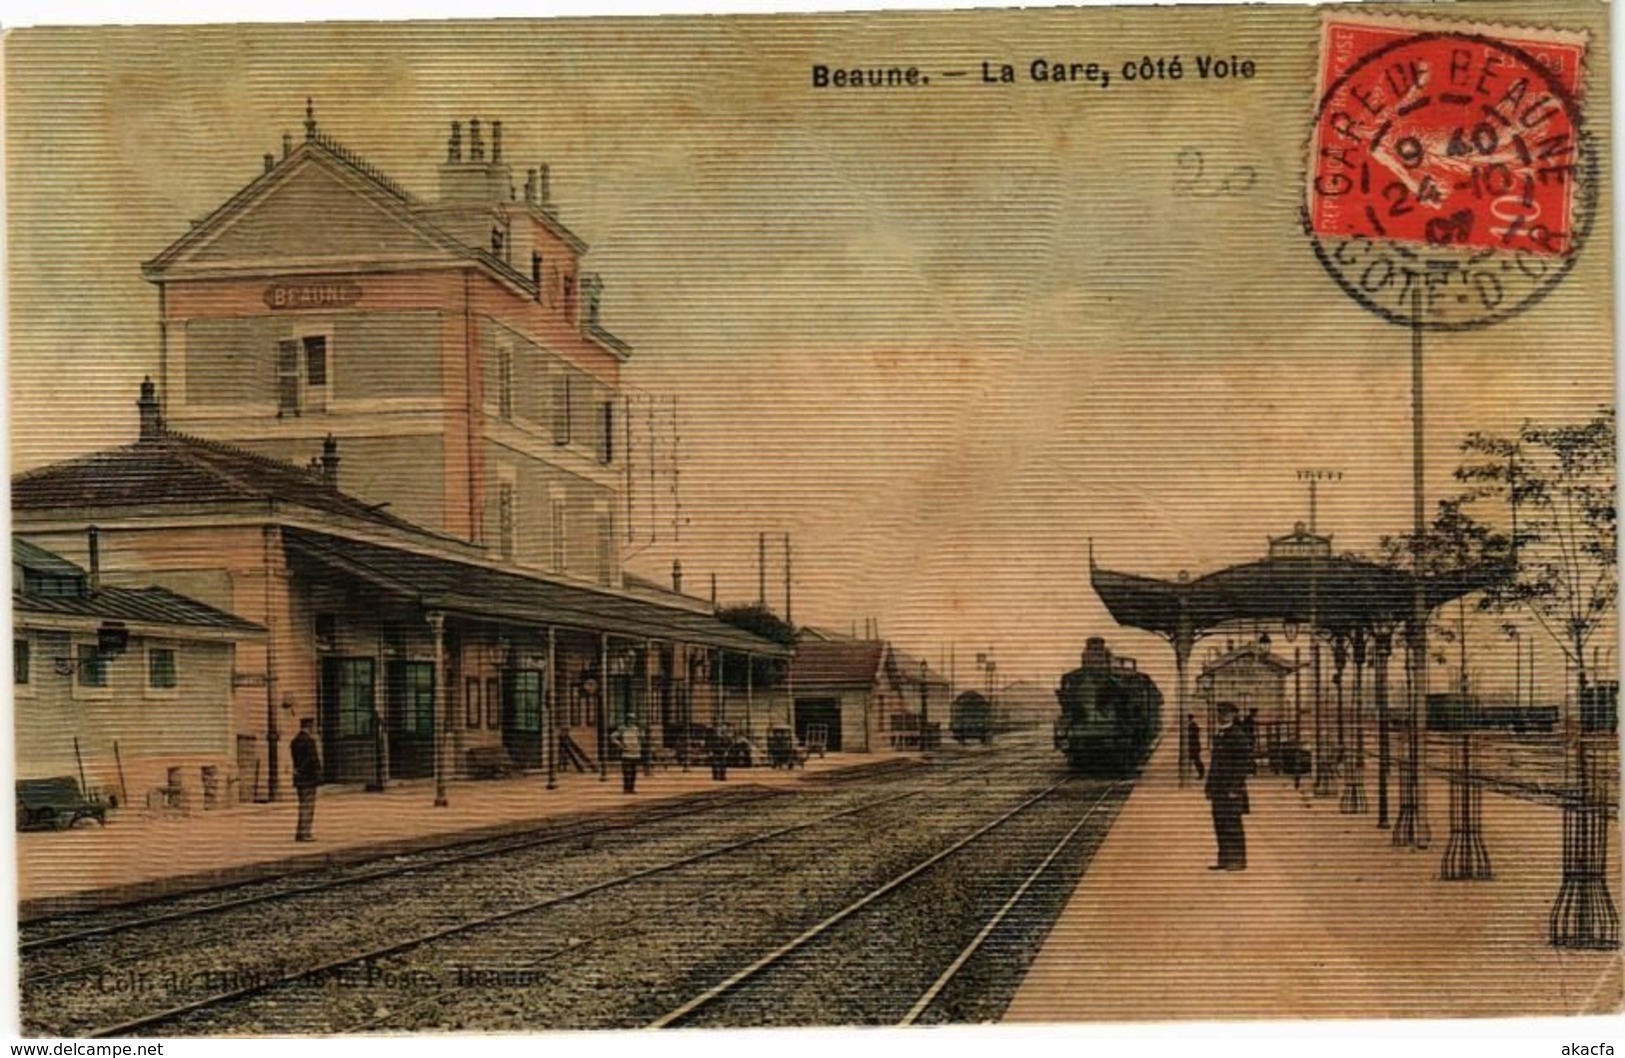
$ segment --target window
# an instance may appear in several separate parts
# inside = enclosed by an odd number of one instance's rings
[[[516,516],[515,505],[515,486],[510,483],[503,483],[499,487],[498,502],[499,547],[501,556],[506,559],[512,559],[515,554]]]
[[[278,407],[278,415],[298,415],[301,409],[299,379],[299,359],[300,345],[295,340],[279,341],[277,363]]]
[[[304,405],[306,410],[323,411],[327,405],[328,369],[328,340],[326,335],[309,335],[302,339],[304,358]]]
[[[543,266],[544,262],[543,255],[539,252],[533,251],[531,257],[531,280],[535,290],[535,299],[539,302],[543,300]]]
[[[91,688],[104,688],[108,686],[107,677],[107,659],[96,644],[81,644],[77,647],[78,673],[79,686]]]
[[[602,427],[598,453],[600,462],[606,465],[613,463],[614,455],[615,403],[612,399],[601,404],[602,416]]]
[[[394,721],[394,729],[402,735],[432,736],[434,731],[434,665],[429,662],[390,662],[391,689],[391,711]]]
[[[481,680],[477,677],[468,677],[465,682],[465,693],[466,727],[471,730],[477,730],[481,725],[482,720],[481,701]]]
[[[498,405],[500,418],[504,421],[512,421],[514,413],[514,353],[511,347],[499,347],[497,354],[498,368]]]
[[[174,689],[178,683],[175,650],[167,648],[151,648],[148,652],[148,687],[152,689]]]
[[[509,685],[512,697],[512,725],[516,731],[524,733],[538,733],[541,729],[541,672],[534,670],[514,670],[509,673]]]
[[[552,377],[552,430],[554,443],[561,446],[571,443],[571,379],[569,373],[562,371]]]
[[[14,654],[14,685],[25,686],[30,683],[31,668],[30,663],[30,645],[28,640],[24,638],[15,638],[13,646]]]
[[[598,579],[600,583],[608,585],[613,583],[615,568],[615,545],[614,512],[610,510],[601,510],[596,515],[597,525],[596,554]]]
[[[337,708],[339,737],[372,737],[374,720],[374,660],[370,658],[337,658],[326,661],[334,682],[334,701]]]
[[[329,340],[327,334],[314,334],[277,342],[277,371],[278,416],[299,415],[307,411],[321,411],[326,409],[329,378]]]
[[[551,569],[563,572],[567,567],[566,514],[566,505],[561,498],[553,496],[549,502],[551,529]]]

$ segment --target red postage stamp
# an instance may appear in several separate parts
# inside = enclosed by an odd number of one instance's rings
[[[1417,244],[1562,255],[1573,248],[1581,73],[1586,40],[1577,35],[1407,20],[1345,17],[1325,21],[1309,193],[1309,222],[1316,235],[1359,236]]]

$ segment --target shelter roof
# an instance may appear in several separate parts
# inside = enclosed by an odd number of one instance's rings
[[[1384,621],[1402,621],[1412,613],[1414,579],[1409,571],[1352,557],[1274,556],[1187,580],[1172,581],[1091,567],[1091,584],[1117,623],[1173,636],[1183,620],[1198,635],[1228,622],[1245,620],[1292,621],[1328,629],[1349,629]],[[1504,569],[1486,566],[1423,577],[1421,584],[1424,603],[1429,610],[1468,593],[1490,586],[1506,574]]]
[[[634,637],[684,642],[761,655],[789,656],[790,648],[744,631],[709,614],[552,581],[465,561],[290,527],[282,530],[289,553],[391,594],[415,600],[423,608],[464,614],[478,618],[568,627]]]

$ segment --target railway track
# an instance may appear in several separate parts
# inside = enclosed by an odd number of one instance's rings
[[[912,883],[1043,803],[1073,780],[1063,778],[922,861],[896,875],[704,991],[646,1024],[649,1029],[687,1026],[751,985],[758,985],[778,969],[789,964],[791,958],[881,902],[901,892]],[[894,1022],[907,1026],[919,1020],[1013,911],[1041,877],[1098,812],[1126,784],[1121,782],[1110,785],[1050,849],[976,933],[911,1005]],[[740,1020],[712,1017],[711,1023],[729,1025],[761,1023],[755,1016]],[[759,996],[753,1002],[758,1009],[765,1003]]]
[[[318,893],[541,847],[728,808],[786,796],[784,790],[756,789],[738,796],[713,796],[698,804],[685,803],[623,819],[584,822],[553,830],[505,839],[486,839],[444,847],[404,863],[394,856],[392,865],[307,883],[272,888],[190,907],[183,907],[89,927],[66,930],[20,941],[18,948],[22,955],[52,950],[91,939],[103,939],[126,932],[184,921],[290,898]],[[158,901],[164,903],[189,900],[203,894],[228,893],[265,886],[264,881],[245,881],[211,887]],[[52,975],[24,976],[21,983],[26,984],[52,976],[66,976],[66,972]]]
[[[698,804],[683,803],[628,817],[588,821],[513,837],[480,840],[443,847],[420,857],[394,857],[388,866],[332,875],[302,884],[268,886],[262,881],[241,882],[199,890],[153,902],[163,906],[179,902],[182,906],[132,918],[122,918],[89,927],[67,929],[20,941],[18,950],[26,959],[87,942],[103,943],[119,935],[155,927],[194,922],[215,915],[414,874],[423,874],[455,866],[588,838],[597,838],[659,823],[785,798],[788,791],[758,788],[735,795],[711,795]],[[37,986],[103,972],[116,966],[185,949],[191,945],[185,940],[139,948],[113,956],[100,955],[72,965],[25,971],[19,983],[24,986]],[[870,773],[865,779],[906,780],[920,774],[915,762],[897,762],[908,766],[854,769],[855,774]],[[222,899],[186,906],[201,895],[224,894]],[[996,765],[972,768],[973,775]],[[828,785],[844,786],[850,781]]]
[[[250,976],[244,983],[213,989],[208,994],[91,1029],[89,1035],[104,1036],[156,1031],[192,1015],[227,1006],[277,988],[343,974],[347,968],[362,966],[523,916],[577,902],[638,882],[678,871],[793,834],[913,798],[1011,766],[1008,756],[989,762],[984,756],[948,766],[946,775],[939,772],[930,786],[865,799],[863,803],[683,855],[663,862],[488,913],[466,916],[451,924],[294,966],[278,972]],[[482,850],[457,858],[443,858],[430,865],[416,864],[406,870],[431,870],[517,850],[512,847]],[[73,969],[76,974],[99,972],[116,962],[129,961],[150,953],[144,952],[85,964]],[[384,872],[374,872],[364,877],[344,880],[340,885],[313,887],[325,891],[381,877]],[[604,938],[595,936],[565,946],[566,952]],[[897,773],[906,779],[919,773],[918,769]],[[211,914],[217,909],[211,906],[196,913]]]

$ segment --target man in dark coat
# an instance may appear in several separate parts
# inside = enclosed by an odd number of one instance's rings
[[[1200,728],[1193,713],[1188,715],[1187,722],[1187,746],[1189,759],[1193,766],[1198,778],[1203,778],[1205,774],[1204,766],[1201,756],[1201,743]]]
[[[317,788],[321,779],[321,763],[314,736],[314,719],[305,718],[300,721],[300,731],[290,744],[293,769],[293,778],[298,800],[298,818],[295,840],[303,842],[315,841],[312,832],[315,809]]]
[[[731,732],[725,724],[711,730],[708,740],[708,748],[713,779],[717,781],[725,781],[727,777],[727,757],[732,744]]]
[[[1244,870],[1246,866],[1245,840],[1242,817],[1250,808],[1245,781],[1251,769],[1252,745],[1245,731],[1236,721],[1238,709],[1234,704],[1226,702],[1217,705],[1216,716],[1219,728],[1212,740],[1209,768],[1205,786],[1206,797],[1210,800],[1219,861],[1209,867],[1215,870]]]

